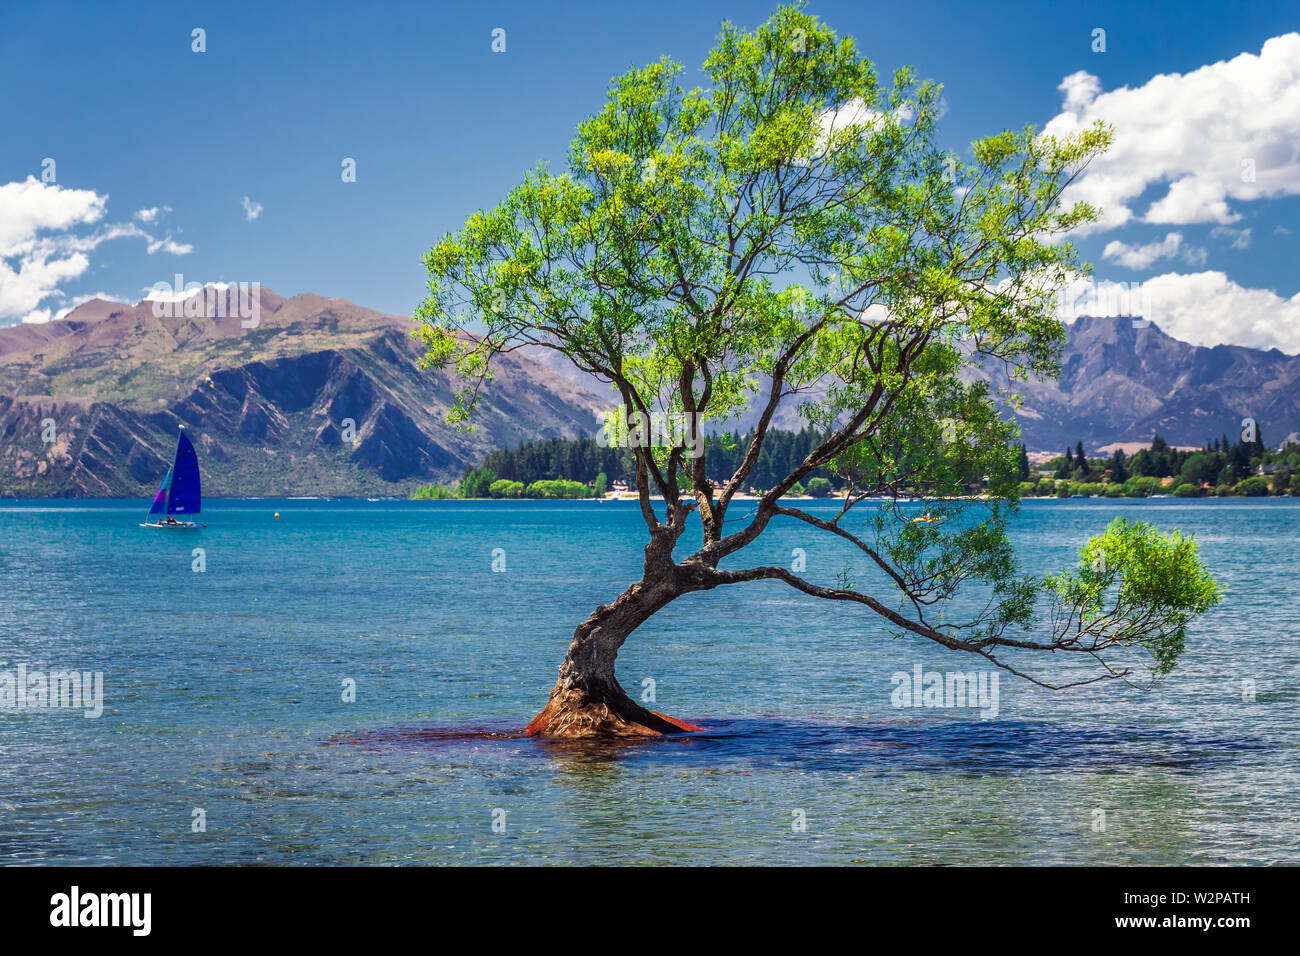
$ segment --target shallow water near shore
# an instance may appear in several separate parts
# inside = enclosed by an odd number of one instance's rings
[[[619,680],[637,698],[654,690],[654,709],[703,725],[704,734],[616,743],[542,741],[519,732],[544,701],[575,625],[639,575],[644,526],[634,502],[440,502],[273,500],[205,502],[205,529],[189,532],[142,530],[140,501],[0,501],[0,666],[103,671],[104,714],[92,720],[75,711],[0,711],[0,863],[632,863],[765,864],[1300,863],[1300,641],[1294,587],[1300,576],[1300,500],[1027,500],[1012,525],[1024,569],[1043,574],[1074,562],[1078,546],[1118,514],[1196,533],[1205,562],[1228,590],[1224,603],[1192,627],[1181,666],[1150,692],[1110,682],[1053,693],[1000,672],[995,715],[969,707],[895,707],[896,674],[990,670],[919,639],[895,638],[869,611],[814,601],[775,581],[735,586],[680,599],[633,635],[619,657]],[[747,552],[746,562],[789,564],[802,548],[810,579],[832,582],[854,555],[793,522],[778,522]],[[1022,658],[1036,675],[1061,676],[1061,661]]]

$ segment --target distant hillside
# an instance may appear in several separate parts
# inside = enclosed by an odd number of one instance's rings
[[[1025,396],[1023,407],[1015,413],[1028,449],[1057,453],[1081,440],[1091,452],[1116,442],[1145,447],[1158,432],[1172,445],[1198,448],[1225,433],[1236,439],[1243,417],[1253,417],[1263,426],[1266,443],[1276,449],[1289,434],[1300,432],[1300,356],[1236,346],[1198,347],[1173,339],[1154,325],[1132,317],[1082,317],[1067,326],[1067,341],[1062,354],[1062,374],[1058,382],[1012,383],[1002,370],[993,366],[968,372],[966,380],[981,378]],[[544,360],[558,372],[592,390],[604,388],[595,379],[566,365],[562,357],[551,352]],[[788,401],[777,409],[772,426],[798,432],[805,424],[793,402]],[[729,426],[746,432],[755,426],[762,406],[755,402]],[[822,393],[812,388],[806,394],[815,401]]]
[[[1300,430],[1300,356],[1236,346],[1198,347],[1173,339],[1152,323],[1137,329],[1133,317],[1081,317],[1070,325],[1058,382],[1015,383],[1015,387],[1026,399],[1016,416],[1029,449],[1058,450],[1081,439],[1089,449],[1117,442],[1149,442],[1157,432],[1172,445],[1200,447],[1222,433],[1237,438],[1243,418],[1252,417],[1263,426],[1266,444],[1275,448],[1289,434]],[[984,373],[998,387],[1008,387],[1008,379],[996,368]]]
[[[412,319],[381,314],[342,300],[304,294],[288,299],[263,289],[259,326],[243,329],[239,316],[157,318],[149,301],[130,307],[93,299],[60,321],[0,328],[0,496],[150,496],[170,463],[178,424],[186,424],[199,451],[207,495],[406,495],[419,483],[450,480],[495,448],[551,437],[572,437],[593,432],[600,399],[530,358],[518,354],[505,356],[494,382],[484,389],[475,432],[459,433],[444,422],[455,389],[447,374],[416,369],[420,344],[411,337]],[[355,424],[355,442],[343,440],[348,418]],[[45,442],[49,420],[54,422],[55,441]]]
[[[553,438],[595,434],[597,413],[610,405],[609,387],[563,366],[549,351],[503,355],[495,380],[484,390],[473,432],[459,433],[444,422],[455,388],[446,373],[418,371],[412,319],[381,314],[342,300],[306,294],[288,299],[262,289],[260,324],[244,329],[238,316],[157,318],[149,302],[129,306],[92,299],[60,321],[0,328],[0,496],[137,496],[150,495],[168,465],[180,423],[192,429],[209,495],[407,495],[419,484],[450,481],[495,449]],[[1016,383],[1027,400],[1017,415],[1028,448],[1055,452],[1082,439],[1089,452],[1116,442],[1148,442],[1157,432],[1174,445],[1199,446],[1221,434],[1237,435],[1243,416],[1259,420],[1270,447],[1300,430],[1300,357],[1234,346],[1196,347],[1170,338],[1153,325],[1134,329],[1134,319],[1084,317],[1069,326],[1060,382]],[[779,413],[773,425],[797,432],[803,425],[793,404]],[[1010,384],[1000,369],[973,372],[1004,388]],[[748,430],[757,414],[751,412],[730,424]],[[355,423],[355,441],[344,441],[346,419]],[[43,438],[52,419],[56,440]]]

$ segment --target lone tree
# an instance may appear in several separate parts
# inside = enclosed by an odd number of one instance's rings
[[[668,58],[614,78],[604,108],[580,124],[563,173],[537,167],[493,211],[479,212],[425,254],[431,292],[417,311],[427,367],[455,367],[464,382],[450,420],[465,424],[496,356],[522,347],[554,349],[617,392],[606,433],[633,448],[646,536],[643,577],[577,627],[548,701],[528,730],[550,736],[649,735],[698,729],[637,705],[615,679],[615,655],[635,628],[684,594],[761,580],[777,580],[809,596],[864,606],[893,628],[981,658],[1050,688],[1167,670],[1175,664],[1189,619],[1219,601],[1219,589],[1197,561],[1194,542],[1138,523],[1117,522],[1085,545],[1078,569],[1042,579],[1019,575],[1005,525],[1018,495],[1017,427],[1001,418],[985,381],[961,372],[980,363],[999,363],[1017,378],[1055,376],[1064,330],[1054,316],[1055,291],[1079,269],[1073,248],[1059,237],[1097,214],[1084,203],[1065,208],[1061,192],[1111,140],[1103,125],[1064,139],[1007,131],[973,143],[966,162],[935,145],[941,88],[902,68],[885,84],[855,46],[797,7],[784,7],[753,32],[727,24],[703,66],[708,89],[683,87],[683,68]],[[778,518],[839,539],[858,553],[880,598],[847,578],[820,583],[778,566],[744,566],[743,553]],[[821,442],[797,467],[754,501],[736,507],[781,402],[795,402]],[[699,438],[708,423],[727,422],[751,404],[761,412],[735,472],[715,487]],[[845,489],[839,511],[812,513],[785,504],[782,497],[818,467],[832,471]],[[1056,651],[1091,667],[1053,684],[1017,670],[1030,651]],[[938,613],[962,587],[975,589],[980,610],[962,621]],[[675,444],[647,441],[650,420],[682,423]],[[676,545],[698,519],[703,546],[679,556]],[[925,517],[897,503],[900,492],[930,498]],[[981,501],[959,499],[973,479],[988,485]]]

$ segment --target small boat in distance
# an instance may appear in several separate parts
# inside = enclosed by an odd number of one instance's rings
[[[143,523],[140,527],[182,529],[194,529],[202,526],[192,521],[177,520],[173,515],[197,515],[201,509],[201,482],[195,449],[181,427],[173,463],[154,498],[149,512],[149,516],[159,516],[156,521]]]

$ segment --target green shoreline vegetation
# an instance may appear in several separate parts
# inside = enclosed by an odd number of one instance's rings
[[[554,499],[602,498],[620,481],[635,491],[635,460],[631,449],[602,446],[595,439],[584,436],[574,440],[558,439],[522,444],[517,449],[499,449],[488,454],[480,465],[469,467],[455,486],[429,485],[418,487],[412,498],[428,500],[459,498],[473,499],[506,498]],[[806,428],[798,432],[770,429],[746,487],[768,488],[789,473],[815,449],[821,438],[814,429]],[[729,476],[736,471],[753,434],[725,432],[705,438],[711,477]],[[805,484],[797,484],[788,494],[822,496],[832,494],[832,472],[821,468],[810,471]]]
[[[1081,441],[1063,454],[1032,468],[1024,444],[1018,447],[1019,490],[1021,498],[1118,497],[1135,498],[1169,494],[1181,498],[1204,497],[1300,495],[1300,444],[1290,442],[1280,452],[1266,449],[1258,432],[1255,441],[1231,444],[1225,435],[1196,451],[1174,448],[1157,434],[1150,447],[1128,456],[1118,449],[1109,457],[1086,457]],[[605,498],[617,480],[636,490],[634,461],[630,450],[604,447],[587,437],[574,440],[554,439],[491,452],[480,465],[469,467],[455,486],[425,485],[417,489],[412,499],[566,499]],[[765,476],[788,473],[817,441],[812,428],[797,432],[773,430],[754,471],[752,491],[762,491]],[[747,444],[747,436],[726,434],[708,438],[709,461],[720,473],[733,474],[735,464],[728,457]],[[831,472],[818,468],[806,482],[789,490],[791,496],[827,497],[843,493]],[[976,496],[983,491],[987,481],[972,481],[967,489]]]
[[[1171,494],[1177,498],[1241,496],[1245,497],[1300,496],[1300,444],[1290,441],[1279,451],[1267,449],[1258,428],[1254,440],[1231,443],[1226,435],[1197,450],[1173,448],[1158,434],[1150,446],[1127,458],[1119,448],[1108,458],[1087,458],[1081,444],[1031,470],[1024,445],[1019,449],[1020,497],[1146,497]]]

